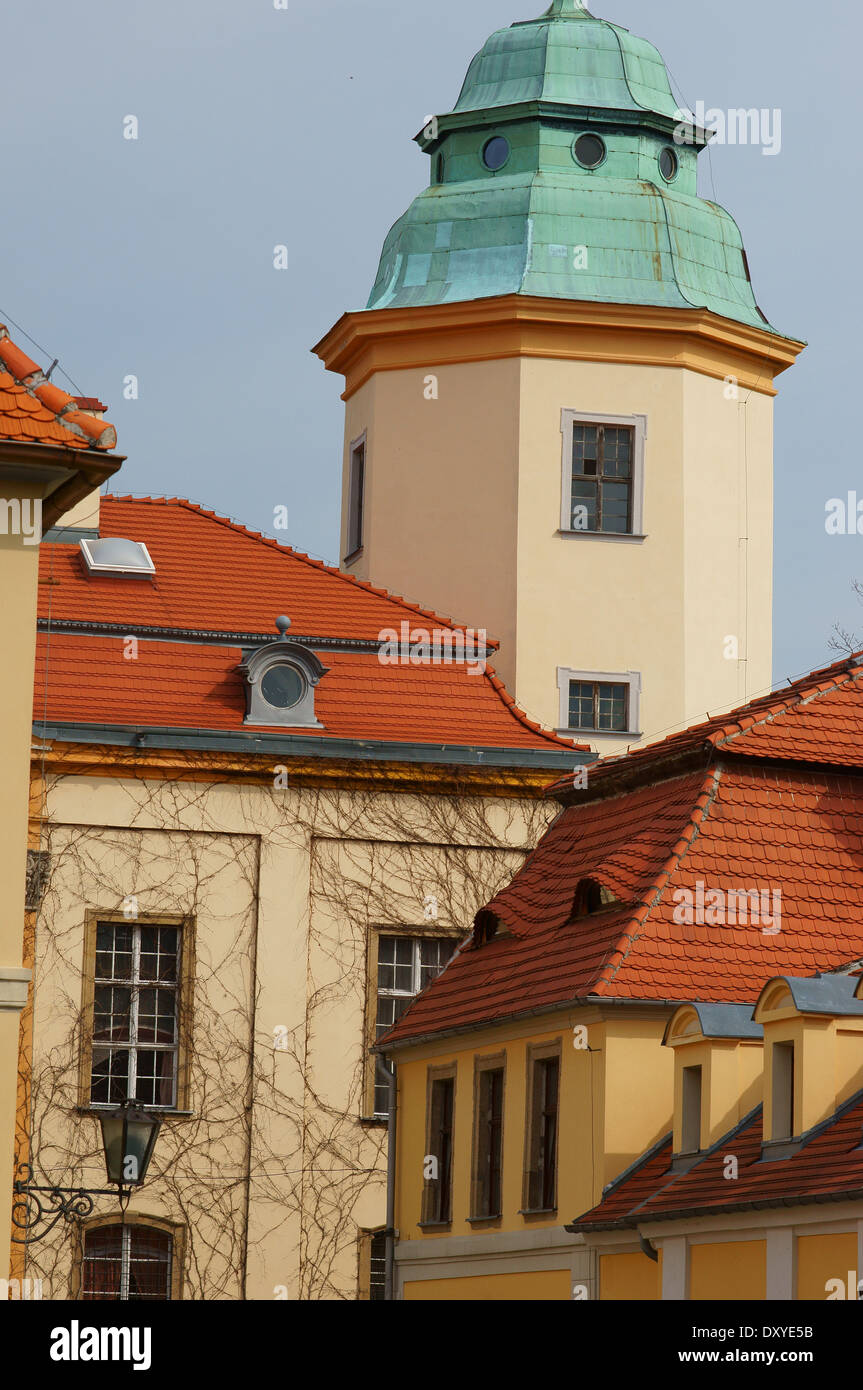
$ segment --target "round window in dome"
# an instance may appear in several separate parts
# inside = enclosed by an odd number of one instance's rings
[[[679,165],[676,153],[671,148],[664,148],[659,155],[659,166],[662,177],[669,182],[675,178],[678,172]]]
[[[604,161],[607,151],[604,141],[597,135],[585,134],[578,137],[574,142],[573,149],[574,156],[578,163],[589,169],[597,168]]]
[[[510,144],[504,137],[496,136],[487,141],[483,148],[482,157],[484,163],[489,170],[496,171],[503,167],[510,155]]]
[[[291,708],[299,702],[305,690],[305,682],[301,674],[294,666],[283,661],[268,668],[261,679],[261,693],[268,704],[275,708],[282,709]]]

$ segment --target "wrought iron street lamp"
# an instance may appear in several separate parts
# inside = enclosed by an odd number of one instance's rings
[[[107,1177],[114,1188],[99,1189],[75,1188],[33,1184],[31,1165],[20,1164],[17,1171],[24,1175],[15,1182],[12,1215],[13,1227],[24,1234],[13,1234],[13,1242],[30,1243],[47,1235],[61,1219],[79,1221],[92,1213],[96,1196],[109,1195],[118,1197],[121,1210],[125,1211],[133,1189],[144,1183],[161,1123],[160,1117],[145,1111],[135,1100],[127,1100],[123,1105],[100,1116]]]

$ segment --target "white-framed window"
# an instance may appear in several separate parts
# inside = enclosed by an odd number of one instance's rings
[[[365,475],[366,471],[366,432],[352,442],[350,448],[348,486],[348,507],[345,561],[363,548]]]
[[[562,453],[561,532],[594,536],[643,538],[644,461],[647,421],[646,415],[616,416],[586,413],[564,408],[561,413]]]
[[[375,1022],[375,1035],[378,1039],[400,1018],[414,998],[441,972],[453,954],[458,944],[458,938],[441,936],[432,937],[381,935],[378,941],[377,974],[377,998]],[[388,1086],[376,1077],[374,1100],[374,1113],[377,1118],[388,1115]]]
[[[560,699],[559,732],[564,733],[572,732],[611,736],[630,735],[640,738],[639,721],[639,708],[641,688],[640,674],[635,672],[620,673],[598,672],[558,668],[558,686]]]
[[[120,1105],[129,1097],[149,1108],[174,1108],[177,1096],[179,1037],[180,930],[177,926],[141,925],[130,922],[99,921],[96,928],[92,1044],[90,1063],[90,1104],[95,1105]]]

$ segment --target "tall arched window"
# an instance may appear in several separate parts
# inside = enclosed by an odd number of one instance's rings
[[[165,1301],[171,1300],[172,1268],[174,1255],[172,1235],[168,1232],[148,1225],[137,1225],[131,1222],[88,1228],[84,1234],[83,1266],[80,1297],[84,1300]]]

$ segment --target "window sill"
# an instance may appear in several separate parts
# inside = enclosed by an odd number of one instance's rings
[[[422,1231],[439,1231],[450,1230],[452,1226],[452,1221],[443,1221],[441,1222],[422,1222],[418,1223],[418,1228]]]
[[[625,739],[635,741],[643,738],[643,733],[630,730],[614,731],[615,730],[581,728],[577,729],[569,728],[559,728],[554,731],[559,735],[572,738],[574,740],[578,738],[591,737]]]
[[[560,536],[573,536],[597,540],[619,542],[642,542],[648,538],[646,534],[632,533],[621,533],[559,528],[556,534]]]
[[[148,1112],[160,1118],[186,1118],[195,1117],[197,1111],[159,1107],[144,1107]],[[115,1110],[116,1106],[108,1104],[92,1104],[75,1106],[75,1113],[82,1115],[100,1116]]]
[[[342,563],[344,564],[348,564],[352,563],[362,555],[363,551],[363,546],[360,547],[351,552],[343,558]]]
[[[557,1206],[549,1208],[533,1209],[521,1209],[516,1213],[526,1218],[535,1218],[555,1216],[557,1213]]]
[[[502,1212],[492,1216],[480,1216],[470,1217],[465,1220],[473,1227],[487,1228],[499,1226],[502,1220]]]

